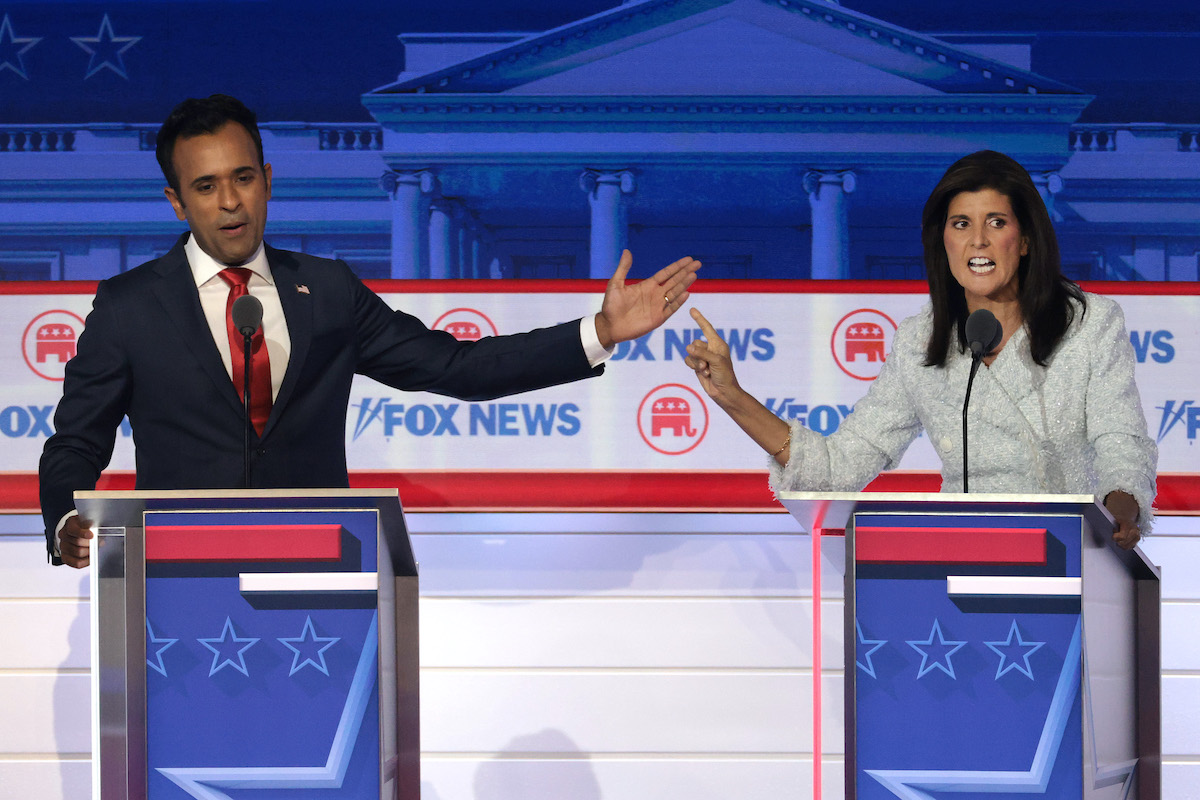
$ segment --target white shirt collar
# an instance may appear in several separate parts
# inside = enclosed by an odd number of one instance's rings
[[[216,277],[227,266],[217,261],[201,249],[194,236],[190,235],[185,245],[185,253],[197,287],[202,286]],[[264,245],[261,241],[253,256],[248,262],[239,266],[250,270],[269,285],[273,285],[273,279],[269,265],[265,255]]]

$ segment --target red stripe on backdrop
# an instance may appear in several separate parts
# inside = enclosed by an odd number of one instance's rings
[[[1041,565],[1046,563],[1046,545],[1047,533],[1045,529],[891,527],[859,526],[854,528],[856,561],[864,563],[908,564],[978,564],[1001,565]]]
[[[559,510],[620,511],[715,511],[784,512],[768,489],[765,472],[535,471],[487,471],[366,471],[351,473],[351,485],[357,488],[398,488],[405,508],[411,511],[536,511]],[[1159,476],[1159,494],[1155,504],[1159,514],[1200,516],[1200,473],[1168,473]],[[37,513],[38,501],[36,473],[0,473],[0,513]],[[867,491],[892,492],[939,492],[942,478],[937,473],[896,471],[882,474],[867,487]],[[134,489],[132,472],[105,473],[97,488],[110,491]]]
[[[231,562],[254,561],[290,562],[335,561],[341,558],[341,526],[334,524],[318,525],[163,526],[147,526],[145,560],[152,562]]]
[[[914,280],[801,280],[779,279],[741,280],[722,279],[706,280],[700,272],[701,280],[695,285],[695,296],[727,294],[919,294],[927,293],[927,283]],[[605,281],[588,279],[510,280],[369,280],[365,283],[377,293],[503,294],[588,293],[603,294]],[[1108,295],[1200,296],[1200,282],[1105,281],[1085,281],[1080,284],[1087,291]],[[94,295],[97,281],[0,281],[0,295],[48,295],[69,294]]]
[[[56,295],[75,294],[91,296],[96,293],[97,281],[0,281],[0,295]]]

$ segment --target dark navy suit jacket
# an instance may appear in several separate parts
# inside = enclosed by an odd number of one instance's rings
[[[40,496],[48,543],[60,518],[74,507],[73,491],[93,488],[111,456],[118,427],[127,414],[133,429],[138,489],[235,488],[243,482],[243,408],[208,327],[184,250],[185,234],[167,255],[100,283],[74,358],[67,364],[63,397],[55,414],[56,433],[47,441],[40,463]],[[291,346],[288,366],[263,434],[253,442],[252,485],[258,488],[344,487],[348,485],[344,430],[352,376],[358,372],[399,390],[430,391],[466,400],[484,400],[598,375],[604,368],[589,366],[580,339],[578,321],[524,333],[460,343],[448,333],[430,330],[413,316],[392,309],[362,284],[345,263],[266,247],[266,252],[287,323]]]

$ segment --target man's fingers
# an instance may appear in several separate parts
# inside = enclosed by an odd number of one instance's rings
[[[674,296],[682,291],[686,291],[691,285],[695,283],[697,277],[695,273],[683,273],[671,277],[662,287],[664,291]]]
[[[667,316],[669,316],[684,305],[690,296],[690,293],[685,291],[674,297],[670,298],[670,301],[667,305]]]
[[[631,250],[625,249],[622,253],[615,271],[609,282],[611,284],[623,285],[632,266],[633,260]]]
[[[684,257],[657,271],[652,279],[659,284],[664,284],[673,277],[679,280],[688,279],[695,280],[695,271],[700,268],[701,263],[690,257]]]

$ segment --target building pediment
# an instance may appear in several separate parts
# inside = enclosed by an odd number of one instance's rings
[[[802,96],[807,97],[973,95],[1080,95],[1078,90],[1023,69],[821,0],[645,0],[612,9],[540,34],[533,34],[454,64],[418,74],[404,73],[397,82],[373,91],[371,95],[450,94],[544,96]]]

